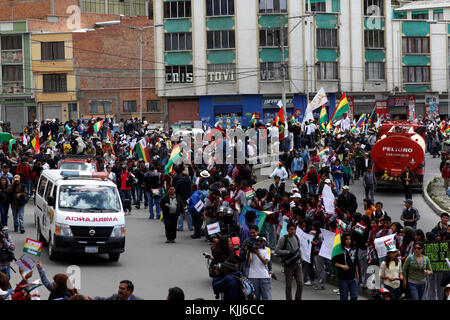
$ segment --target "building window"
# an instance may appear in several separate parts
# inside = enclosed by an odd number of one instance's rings
[[[185,0],[187,1],[168,1],[164,2],[164,18],[182,18],[191,17],[191,1],[189,0]]]
[[[287,0],[259,0],[259,13],[282,13],[287,12]]]
[[[181,51],[192,50],[192,34],[190,33],[166,33],[165,36],[165,51]]]
[[[426,13],[416,13],[412,12],[412,19],[417,20],[428,20],[428,12]]]
[[[384,0],[364,0],[364,12],[365,16],[384,16]]]
[[[44,74],[43,77],[43,91],[46,92],[67,92],[67,75],[65,74]]]
[[[430,52],[429,47],[429,38],[427,37],[403,37],[402,40],[402,49],[403,53],[428,53]]]
[[[90,114],[105,114],[112,113],[112,102],[110,101],[101,100],[98,100],[94,101],[90,101]]]
[[[2,36],[1,39],[1,47],[2,51],[7,50],[21,50],[22,48],[22,36]]]
[[[12,82],[23,81],[23,69],[22,65],[6,65],[2,66],[2,78],[3,82]]]
[[[235,81],[235,64],[209,64],[208,67],[208,82],[231,82]]]
[[[170,84],[171,83],[192,83],[193,81],[193,66],[191,65],[186,65],[184,66],[166,66],[166,83]]]
[[[366,80],[384,80],[385,78],[385,63],[383,62],[366,62],[365,65],[365,70]]]
[[[261,29],[259,32],[260,43],[260,47],[279,47],[280,45],[280,28],[277,28],[273,29]],[[288,46],[288,29],[284,27],[284,46]]]
[[[235,48],[235,31],[233,30],[222,30],[220,31],[207,31],[207,49],[224,49]]]
[[[438,20],[442,20],[444,19],[444,15],[443,12],[433,12],[433,20],[438,21]]]
[[[82,0],[81,5],[81,10],[82,12],[99,13],[105,13],[105,0]]]
[[[311,8],[311,12],[326,12],[326,1],[318,1],[320,2],[315,1],[313,4],[312,2],[310,6]],[[309,6],[308,4],[309,0],[305,0],[305,11],[308,12],[309,12]]]
[[[60,41],[62,42],[42,42],[41,45],[41,60],[64,60],[65,58],[64,45],[64,41]]]
[[[318,48],[336,48],[337,46],[337,30],[335,29],[317,29],[316,32],[316,43]]]
[[[281,80],[282,76],[281,63],[269,62],[263,62],[265,63],[260,63],[260,77],[261,81],[274,81]],[[285,79],[289,81],[289,77],[288,72],[285,72]]]
[[[403,82],[406,83],[429,83],[430,81],[430,67],[426,66],[407,66],[403,67]]]
[[[336,80],[338,77],[337,66],[337,62],[320,62],[316,65],[317,75],[317,80]]]
[[[209,16],[219,16],[230,15],[234,15],[234,0],[206,0],[206,15]]]
[[[136,100],[124,100],[123,103],[123,113],[136,113],[137,111],[137,107]]]
[[[162,112],[161,111],[160,108],[160,101],[158,100],[147,100],[147,112],[158,113]]]
[[[365,41],[365,48],[384,48],[384,31],[380,30],[366,30],[364,31]]]

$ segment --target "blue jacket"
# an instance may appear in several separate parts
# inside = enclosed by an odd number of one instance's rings
[[[343,175],[343,166],[341,164],[338,166],[333,165],[331,170],[332,174],[335,179],[341,179]],[[338,173],[335,171],[339,171],[342,172],[342,173]]]
[[[304,161],[302,157],[298,157],[300,158],[295,158],[292,160],[291,169],[292,172],[298,171],[302,171],[303,169],[303,165]]]
[[[300,154],[303,159],[304,163],[308,164],[310,161],[310,157],[308,152],[306,151],[302,152]]]
[[[235,301],[239,299],[240,290],[240,284],[239,280],[232,276],[241,277],[241,271],[234,271],[226,275],[222,278],[215,275],[213,278],[213,282],[212,284],[214,292],[224,292],[224,300]]]
[[[203,212],[203,210],[202,208],[201,212],[197,212],[196,208],[195,210],[195,206],[199,201],[205,199],[201,190],[197,190],[190,196],[189,201],[188,209],[191,214],[193,212],[199,214]]]

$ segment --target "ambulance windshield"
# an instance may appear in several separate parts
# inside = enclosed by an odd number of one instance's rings
[[[118,193],[114,187],[108,186],[90,186],[70,185],[60,186],[58,209],[66,211],[91,212],[120,212],[120,201]]]

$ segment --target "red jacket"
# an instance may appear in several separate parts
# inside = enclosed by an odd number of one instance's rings
[[[16,170],[16,174],[20,175],[22,181],[23,180],[31,180],[32,176],[31,168],[29,164],[23,162],[19,164]]]
[[[445,165],[444,168],[442,170],[442,178],[450,178],[450,167],[448,170]]]

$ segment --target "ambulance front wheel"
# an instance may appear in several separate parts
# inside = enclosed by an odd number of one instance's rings
[[[120,253],[110,253],[109,255],[108,253],[109,261],[116,262],[118,261],[120,257]]]
[[[57,260],[59,257],[59,256],[55,250],[54,251],[55,246],[53,237],[52,237],[50,233],[49,238],[48,247],[49,259],[53,261]]]

